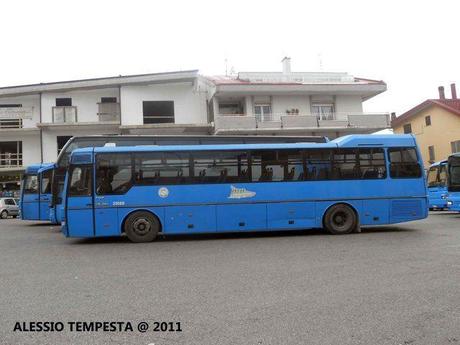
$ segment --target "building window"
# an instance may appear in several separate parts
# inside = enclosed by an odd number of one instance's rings
[[[226,115],[235,115],[242,114],[244,113],[242,104],[238,102],[233,103],[227,102],[223,103],[219,103],[219,114]]]
[[[426,126],[431,126],[431,116],[426,116],[425,118],[425,122]]]
[[[430,163],[436,162],[435,161],[435,151],[434,146],[428,146],[429,159]]]
[[[57,107],[61,107],[72,106],[72,99],[70,98],[56,98],[56,105]]]
[[[0,167],[15,167],[22,166],[22,141],[7,141],[3,142],[0,142]]]
[[[404,134],[408,134],[412,133],[411,124],[409,123],[410,124],[405,124],[403,127]]]
[[[322,104],[316,103],[318,104],[312,104],[312,114],[318,118],[320,120],[334,120],[334,104],[330,103],[326,104]]]
[[[70,138],[72,138],[72,136],[57,136],[57,150],[58,156],[61,151]]]
[[[452,153],[455,153],[460,152],[460,140],[455,141],[451,142],[451,145]]]
[[[271,106],[270,104],[258,104],[254,106],[254,113],[257,121],[262,122],[269,121],[273,121],[272,111]]]
[[[101,97],[101,103],[117,103],[117,97]]]
[[[144,124],[174,123],[174,101],[143,101],[143,114]]]

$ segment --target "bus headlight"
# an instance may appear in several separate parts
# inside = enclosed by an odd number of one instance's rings
[[[453,202],[449,200],[447,202],[447,206],[449,206],[449,207],[453,205]]]
[[[441,199],[447,199],[447,196],[449,195],[443,194],[441,195]]]

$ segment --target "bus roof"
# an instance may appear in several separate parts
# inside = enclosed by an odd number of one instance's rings
[[[46,164],[37,171],[37,173],[41,173],[46,171],[54,169],[56,167],[55,163],[48,163],[50,164]]]
[[[35,164],[32,164],[26,167],[25,172],[27,174],[35,174],[39,172],[39,170],[46,168],[48,169],[54,167],[54,163],[39,163]]]
[[[436,167],[443,164],[447,164],[447,160],[441,160],[443,161],[439,161],[431,164],[430,167],[430,168],[432,167]]]
[[[160,151],[197,151],[220,150],[235,150],[258,149],[265,149],[290,148],[294,149],[305,148],[327,148],[344,147],[342,148],[353,147],[415,147],[416,143],[413,135],[349,135],[324,143],[280,143],[258,144],[223,144],[201,145],[184,145],[166,146],[146,145],[136,146],[114,147],[92,147],[77,149],[73,152],[76,154],[81,153],[88,153],[94,151],[96,153],[135,152]]]

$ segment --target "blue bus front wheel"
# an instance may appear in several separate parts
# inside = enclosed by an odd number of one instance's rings
[[[145,211],[136,211],[128,216],[124,224],[124,230],[127,236],[131,241],[136,243],[153,241],[157,236],[160,229],[160,224],[157,218],[149,212]]]
[[[326,213],[324,217],[324,226],[329,233],[334,234],[346,234],[350,233],[356,229],[358,224],[358,220],[355,211],[349,206],[345,204],[336,204],[329,208]]]

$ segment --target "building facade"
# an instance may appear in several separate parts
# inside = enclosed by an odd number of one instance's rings
[[[439,99],[429,99],[416,106],[398,117],[392,118],[392,125],[394,132],[398,134],[405,133],[411,133],[415,135],[423,157],[425,168],[428,168],[431,163],[445,159],[451,154],[456,152],[460,152],[460,99],[457,98],[456,88],[455,84],[451,84],[451,99],[447,99],[444,91],[444,87],[439,86]]]
[[[283,61],[283,72],[255,73],[240,73],[236,76],[218,76],[208,77],[200,75],[197,70],[91,79],[8,87],[0,87],[0,190],[18,189],[20,174],[26,166],[34,163],[55,161],[59,152],[70,137],[79,135],[106,134],[233,135],[290,135],[325,135],[332,138],[351,133],[369,133],[389,127],[389,117],[387,113],[371,114],[363,113],[362,102],[386,90],[386,84],[381,81],[356,78],[344,73],[303,73],[290,71],[290,59],[286,57]]]

